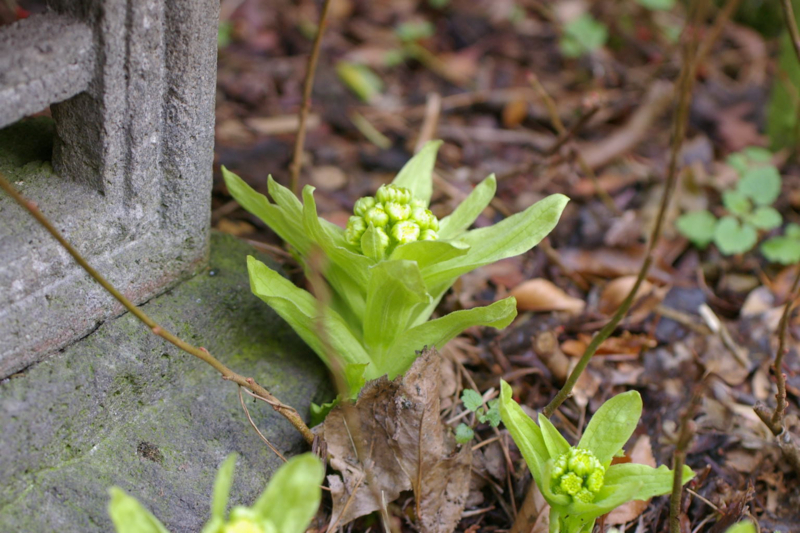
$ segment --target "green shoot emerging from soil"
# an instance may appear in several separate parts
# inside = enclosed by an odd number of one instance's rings
[[[578,444],[572,447],[547,418],[540,414],[536,424],[512,398],[512,389],[506,382],[501,382],[500,411],[502,420],[524,457],[536,484],[551,507],[550,522],[550,533],[587,533],[592,531],[595,520],[602,515],[631,500],[644,500],[671,492],[674,473],[665,466],[656,469],[646,465],[629,463],[612,465],[612,459],[619,454],[637,426],[642,410],[642,402],[638,392],[632,391],[615,396],[601,406],[590,421]],[[690,468],[683,467],[683,482],[690,480],[694,474]]]
[[[432,171],[440,142],[430,142],[405,165],[391,184],[381,187],[374,197],[364,197],[355,202],[354,213],[345,230],[317,216],[313,186],[304,187],[302,204],[290,191],[270,178],[267,185],[273,201],[253,190],[236,175],[223,168],[223,176],[232,195],[246,209],[263,220],[285,241],[291,245],[304,268],[310,272],[316,251],[321,251],[327,260],[321,270],[331,290],[330,301],[324,304],[251,256],[247,259],[252,291],[278,313],[327,364],[342,369],[351,394],[356,394],[365,382],[387,374],[390,380],[406,371],[424,346],[440,346],[473,325],[505,328],[516,315],[516,302],[512,296],[488,306],[459,311],[428,321],[444,294],[462,274],[496,261],[529,251],[554,228],[568,200],[564,195],[552,195],[493,226],[466,231],[494,197],[496,186],[494,175],[483,180],[451,215],[438,220],[428,208],[432,192]],[[328,361],[330,352],[339,360]]]

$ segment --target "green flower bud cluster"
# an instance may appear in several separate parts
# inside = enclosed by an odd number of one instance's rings
[[[368,233],[368,228],[373,225],[378,241],[378,249],[382,251],[382,255],[389,253],[398,245],[420,240],[434,240],[438,239],[439,221],[420,199],[415,199],[409,189],[393,185],[382,185],[378,190],[375,197],[362,197],[355,203],[353,216],[349,219],[345,234],[346,240],[363,254],[368,245],[362,241]]]
[[[567,494],[577,501],[588,503],[592,502],[597,494],[603,486],[605,473],[605,469],[593,453],[583,449],[572,447],[554,461],[551,479],[551,486],[554,493],[559,494]]]
[[[228,523],[223,526],[222,533],[274,533],[274,528],[271,523],[261,520],[256,512],[248,508],[237,506],[232,509]]]

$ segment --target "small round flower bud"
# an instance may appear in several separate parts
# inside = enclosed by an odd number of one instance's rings
[[[602,488],[604,483],[605,469],[592,452],[582,449],[573,447],[553,461],[551,477],[551,486],[554,492],[571,496],[573,500],[588,503],[593,501],[596,495]]]
[[[429,229],[425,229],[420,232],[419,240],[423,240],[427,241],[438,240],[438,235],[435,230]]]
[[[366,196],[358,199],[355,204],[353,210],[355,215],[363,217],[369,209],[375,206],[376,202],[375,198],[370,196]]]
[[[427,209],[418,207],[412,209],[410,219],[416,222],[422,230],[429,229],[438,230],[438,221],[431,211]]]
[[[396,223],[391,229],[391,237],[399,244],[404,244],[415,241],[417,240],[420,234],[420,229],[418,225],[412,221],[406,220]]]
[[[230,522],[223,527],[222,532],[225,533],[264,533],[263,529],[258,522],[258,517],[253,510],[245,507],[238,506],[231,509]]]
[[[378,202],[385,203],[389,202],[408,203],[411,197],[411,193],[408,189],[391,184],[387,185],[382,185],[376,193],[376,198]]]
[[[415,198],[412,198],[409,203],[412,208],[427,208],[427,203],[423,200]]]
[[[367,228],[367,224],[361,216],[350,216],[345,232],[345,237],[347,242],[359,248],[361,236]]]
[[[377,227],[384,227],[389,221],[389,217],[381,204],[377,204],[368,210],[364,216],[364,219],[367,224],[372,224]]]
[[[411,211],[409,205],[396,202],[388,202],[384,204],[384,209],[389,216],[389,220],[393,223],[399,222],[408,219]]]

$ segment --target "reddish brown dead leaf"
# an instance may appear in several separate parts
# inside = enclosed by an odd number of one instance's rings
[[[611,337],[602,342],[597,350],[595,355],[600,356],[612,356],[629,355],[636,358],[643,349],[653,348],[657,345],[657,341],[648,334],[633,334],[626,331],[617,337]],[[591,336],[587,334],[580,334],[577,339],[564,341],[561,345],[562,352],[574,357],[581,357],[591,340]]]
[[[609,282],[602,291],[598,305],[598,310],[605,314],[613,314],[617,310],[634,286],[636,278],[633,274],[615,279]],[[640,286],[637,292],[635,301],[651,291],[653,287],[646,279]]]
[[[632,521],[635,519],[647,508],[649,501],[632,500],[626,503],[609,513],[606,518],[605,523],[609,525],[617,525]],[[647,465],[656,468],[656,462],[652,452],[650,440],[648,436],[644,435],[639,437],[630,451],[626,456],[630,458],[629,462]]]
[[[386,504],[393,501],[405,490],[413,490],[417,500],[419,528],[422,532],[445,533],[452,531],[460,519],[469,490],[472,456],[470,446],[457,448],[450,432],[440,419],[440,357],[435,350],[426,350],[406,374],[390,382],[385,377],[368,383],[361,392],[353,411],[358,417],[361,428],[349,428],[341,406],[334,409],[325,420],[322,431],[330,456],[330,463],[342,476],[328,476],[333,502],[332,523],[344,524],[381,508],[375,496],[380,495]],[[359,457],[352,441],[360,434],[364,440],[361,450],[365,456]],[[371,470],[368,478],[365,469]]]
[[[569,295],[551,282],[542,278],[536,278],[517,285],[509,294],[517,299],[517,308],[521,311],[565,311],[571,314],[580,314],[585,307],[585,302],[581,299],[576,298]]]
[[[614,278],[638,273],[643,259],[644,248],[640,246],[633,246],[623,250],[607,248],[601,248],[594,250],[588,250],[571,248],[560,250],[561,259],[566,268],[585,275],[592,275],[607,278]],[[654,264],[649,273],[649,279],[654,279],[660,281],[667,282],[671,280],[671,275]]]

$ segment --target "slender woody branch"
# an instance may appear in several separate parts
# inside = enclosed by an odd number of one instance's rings
[[[313,441],[313,435],[295,409],[281,402],[263,387],[250,378],[245,377],[229,369],[204,348],[194,346],[182,340],[161,326],[120,292],[85,260],[82,256],[61,234],[44,215],[35,203],[24,198],[11,184],[0,172],[0,187],[20,205],[25,209],[50,233],[84,270],[129,311],[148,327],[153,334],[161,337],[180,349],[207,363],[220,373],[224,379],[251,390],[256,396],[270,404],[298,430],[309,444]]]
[[[304,84],[303,97],[299,115],[298,131],[294,148],[292,162],[290,166],[291,180],[291,189],[297,196],[299,193],[299,176],[302,165],[302,156],[306,133],[308,115],[310,111],[310,105],[315,73],[320,51],[322,38],[325,29],[327,25],[327,15],[331,0],[325,0],[322,9],[316,35],[312,46],[312,50],[309,59]]]

